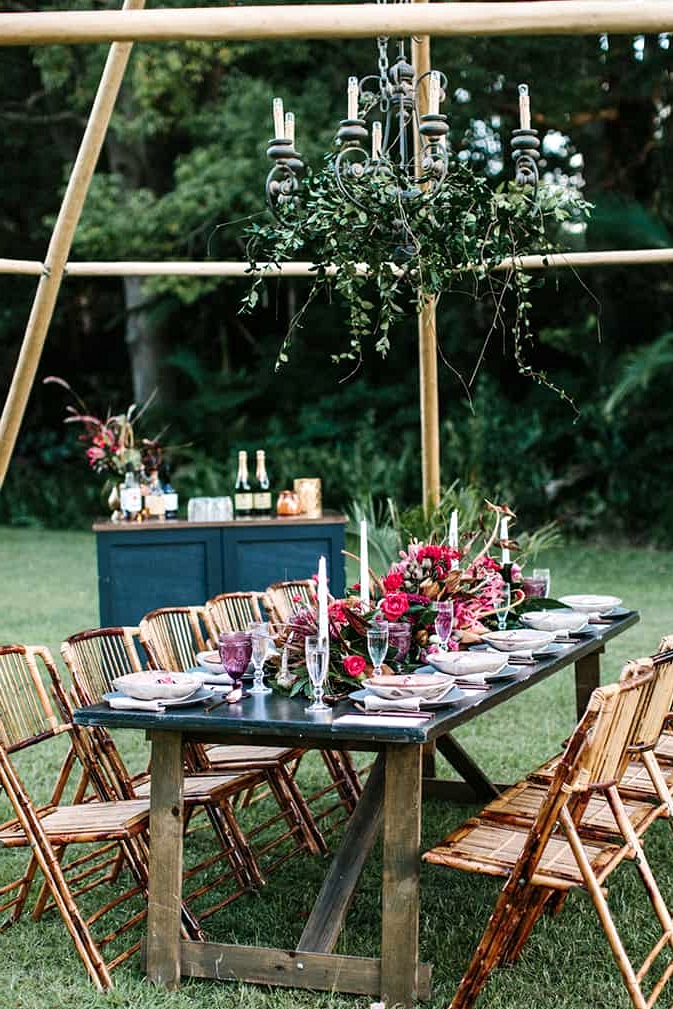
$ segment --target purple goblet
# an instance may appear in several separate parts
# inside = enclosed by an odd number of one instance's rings
[[[397,623],[389,623],[388,630],[388,641],[390,652],[390,659],[399,664],[404,663],[409,651],[411,643],[411,627],[408,623],[402,622]]]
[[[235,632],[224,632],[219,635],[218,644],[220,656],[224,670],[231,677],[233,684],[228,700],[235,701],[249,695],[242,690],[243,675],[247,670],[251,659],[252,651],[251,633],[247,631],[237,631]]]

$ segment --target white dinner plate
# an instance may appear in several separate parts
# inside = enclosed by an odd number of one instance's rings
[[[499,650],[507,652],[519,652],[536,651],[549,644],[554,640],[555,632],[548,632],[529,629],[513,629],[511,630],[489,632],[483,636],[483,641]]]
[[[213,692],[203,686],[187,697],[174,699],[158,699],[158,702],[164,707],[174,707],[192,705],[208,700],[213,696]],[[118,691],[103,694],[103,699],[107,701],[124,698],[127,702],[135,700]]]
[[[457,703],[465,697],[464,693],[459,687],[451,686],[444,695],[440,695],[440,697],[429,700],[422,698],[419,701],[420,708],[434,710]],[[366,696],[377,696],[365,688],[353,692],[349,694],[350,699],[363,703]]]
[[[582,594],[580,595],[570,595],[561,597],[558,601],[577,610],[587,613],[597,613],[601,614],[606,613],[620,605],[622,601],[619,597],[608,595]]]

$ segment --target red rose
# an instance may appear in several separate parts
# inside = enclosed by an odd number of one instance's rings
[[[393,592],[386,595],[381,602],[380,607],[386,618],[393,621],[398,619],[409,610],[409,603],[406,594]]]
[[[395,592],[402,587],[404,580],[402,573],[393,571],[383,578],[383,584],[386,592]]]
[[[366,661],[361,655],[351,655],[343,658],[343,665],[345,673],[352,678],[356,678],[364,673],[366,666]]]

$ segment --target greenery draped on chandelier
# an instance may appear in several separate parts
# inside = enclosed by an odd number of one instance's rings
[[[523,255],[555,252],[564,221],[582,222],[590,209],[576,189],[538,179],[539,138],[531,127],[528,87],[519,85],[520,127],[511,136],[516,179],[495,188],[451,150],[449,120],[438,111],[446,96],[446,76],[434,70],[418,76],[406,59],[402,42],[394,65],[387,65],[388,38],[380,38],[378,76],[348,81],[348,116],[340,125],[333,149],[320,172],[307,169],[295,148],[294,117],[283,112],[281,99],[274,99],[274,137],[267,153],[274,163],[267,181],[267,199],[274,219],[266,224],[253,224],[247,231],[247,255],[252,269],[265,262],[277,264],[299,259],[311,261],[316,266],[308,298],[291,321],[278,355],[277,367],[287,362],[293,337],[312,301],[321,293],[344,302],[348,313],[349,341],[332,359],[358,362],[371,342],[383,357],[390,351],[393,324],[422,309],[445,291],[470,292],[475,298],[490,297],[494,308],[491,332],[500,327],[511,331],[513,354],[520,371],[555,389],[564,399],[566,394],[528,363],[525,348],[533,338],[529,318],[531,278],[516,261]],[[264,275],[256,273],[243,302],[243,311],[255,309]],[[419,114],[419,93],[427,88],[427,112]]]

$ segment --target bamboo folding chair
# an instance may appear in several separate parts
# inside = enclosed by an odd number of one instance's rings
[[[553,776],[535,817],[528,826],[498,822],[479,816],[468,821],[422,857],[432,864],[507,878],[483,935],[451,1003],[452,1009],[466,1009],[472,1005],[494,968],[516,959],[540,912],[549,900],[576,887],[589,893],[635,1009],[650,1009],[673,973],[673,963],[670,959],[647,996],[642,984],[660,953],[673,953],[673,922],[664,902],[638,836],[631,823],[617,785],[630,761],[630,750],[648,714],[653,682],[652,660],[630,663],[619,683],[594,690],[584,715],[556,764]],[[626,859],[636,866],[662,933],[638,969],[633,968],[608,907],[605,884],[612,872]],[[592,796],[604,795],[620,834],[618,840],[582,838],[578,826]]]
[[[92,754],[83,752],[70,724],[61,720],[43,682],[45,673],[58,676],[50,654],[46,648],[16,645],[0,647],[0,782],[14,811],[14,817],[0,825],[0,848],[28,848],[32,854],[22,878],[1,888],[2,912],[11,911],[3,924],[4,928],[17,921],[23,911],[38,867],[93,983],[101,990],[112,987],[110,971],[137,951],[141,943],[128,935],[145,917],[147,890],[147,831],[149,804],[146,800],[104,802],[93,801],[72,805],[61,805],[64,783],[61,773],[49,800],[42,805],[34,801],[20,778],[17,767],[21,752],[67,733],[74,753],[87,764],[89,776],[99,777],[103,772],[92,763]],[[118,884],[106,904],[99,901],[91,908],[100,886],[112,878],[111,869],[120,857],[131,875],[130,885],[123,892]],[[87,854],[64,864],[66,849],[73,845],[87,845]],[[93,934],[111,914],[116,919],[111,931],[96,940]],[[111,944],[118,945],[132,940],[105,961],[103,954]],[[88,849],[95,844],[98,860],[92,861]],[[132,911],[122,920],[123,909],[132,900]]]
[[[186,867],[184,878],[196,884],[184,894],[185,902],[202,921],[231,902],[243,893],[263,885],[265,880],[249,840],[239,823],[234,808],[237,799],[266,782],[264,769],[239,766],[224,771],[216,768],[201,769],[190,750],[185,775],[184,795],[186,827],[195,809],[202,808],[208,816],[218,844],[217,854],[207,853],[204,859]],[[105,692],[113,689],[112,682],[116,676],[122,675],[137,663],[137,628],[119,627],[88,630],[72,635],[62,643],[61,653],[72,677],[74,698],[77,704],[84,705],[100,702]],[[104,727],[96,727],[89,730],[94,745],[107,765],[110,777],[122,798],[148,796],[150,788],[150,771],[130,775],[114,741]],[[203,897],[215,890],[219,897],[214,904],[203,906]],[[224,896],[225,882],[234,887]],[[189,856],[192,844],[185,847],[185,855]]]
[[[257,856],[265,860],[264,871],[270,874],[295,852],[306,851],[312,854],[323,854],[328,849],[324,838],[294,777],[296,766],[304,751],[296,747],[212,746],[193,744],[191,750],[195,770],[223,773],[257,772],[261,774],[278,807],[278,813],[251,826],[247,833],[250,843],[257,847]],[[205,607],[181,606],[157,609],[145,615],[139,624],[140,640],[152,667],[184,671],[197,665],[197,653],[205,649],[209,627]],[[246,804],[259,797],[259,791],[250,789]],[[288,828],[280,835],[275,832],[275,827],[283,821]]]
[[[302,579],[304,580],[282,581],[274,583],[267,587],[262,596],[263,605],[270,616],[272,622],[278,625],[288,623],[298,610],[305,607],[311,608],[317,606],[317,588],[313,579]]]
[[[262,621],[263,617],[260,603],[262,593],[251,592],[233,592],[221,593],[207,600],[204,607],[209,625],[209,631],[215,645],[218,633],[243,630],[247,629],[250,623]]]

